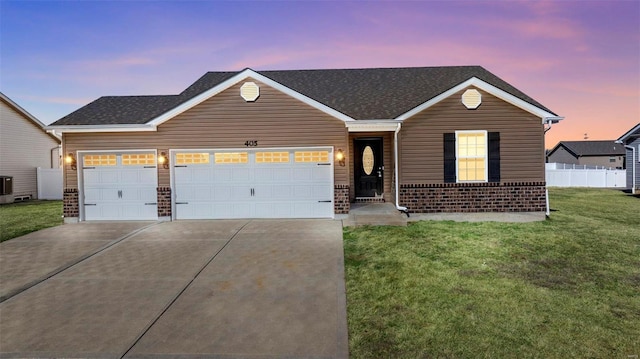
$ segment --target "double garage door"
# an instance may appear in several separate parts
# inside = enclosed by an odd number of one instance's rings
[[[172,151],[174,202],[175,218],[180,219],[235,218],[324,218],[333,216],[333,173],[332,152],[331,148],[301,148],[299,149],[276,149],[244,151],[209,150],[205,151]]]
[[[171,162],[172,211],[174,219],[276,218],[333,218],[333,154],[331,148],[298,148],[294,149],[236,150],[170,150]],[[154,220],[158,219],[157,202],[158,171],[170,171],[163,168],[157,169],[157,157],[155,151],[125,152],[107,153],[81,153],[82,183],[81,204],[85,220]]]

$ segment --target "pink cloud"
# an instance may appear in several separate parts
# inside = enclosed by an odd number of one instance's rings
[[[474,23],[480,28],[491,29],[514,36],[521,36],[539,39],[571,40],[582,39],[585,32],[578,24],[568,19],[560,17],[544,17],[534,16],[533,18],[525,19],[514,19],[501,17],[501,18],[490,17],[474,20]]]
[[[528,1],[518,2],[519,5],[527,7],[537,15],[540,16],[547,16],[561,12],[562,6],[560,2],[552,0],[540,0],[536,1]]]

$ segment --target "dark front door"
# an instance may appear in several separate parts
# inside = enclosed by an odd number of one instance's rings
[[[365,138],[354,140],[354,151],[355,157],[354,161],[355,167],[354,171],[355,179],[355,187],[356,197],[372,197],[382,194],[383,184],[383,172],[384,168],[382,158],[382,138]]]

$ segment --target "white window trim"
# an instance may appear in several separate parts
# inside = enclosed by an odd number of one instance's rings
[[[484,130],[465,130],[461,131],[455,131],[455,144],[456,166],[456,183],[486,183],[489,181],[488,176],[488,166],[489,168],[488,160],[489,152],[488,145],[488,131]],[[486,179],[480,181],[476,180],[469,180],[463,181],[459,179],[459,162],[460,156],[458,152],[459,144],[459,134],[476,134],[480,133],[484,134],[485,142],[485,153],[484,158],[485,162],[484,171],[484,178]],[[473,158],[471,157],[464,157],[467,158]]]

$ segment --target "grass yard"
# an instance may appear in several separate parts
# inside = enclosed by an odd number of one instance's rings
[[[0,205],[0,242],[42,229],[63,224],[62,213],[62,201],[28,201],[9,204]]]
[[[640,200],[615,190],[577,189],[550,189],[551,219],[543,222],[511,224],[507,223],[459,223],[447,221],[428,221],[411,224],[407,227],[374,227],[348,228],[344,231],[350,353],[353,358],[637,358],[640,354]]]

